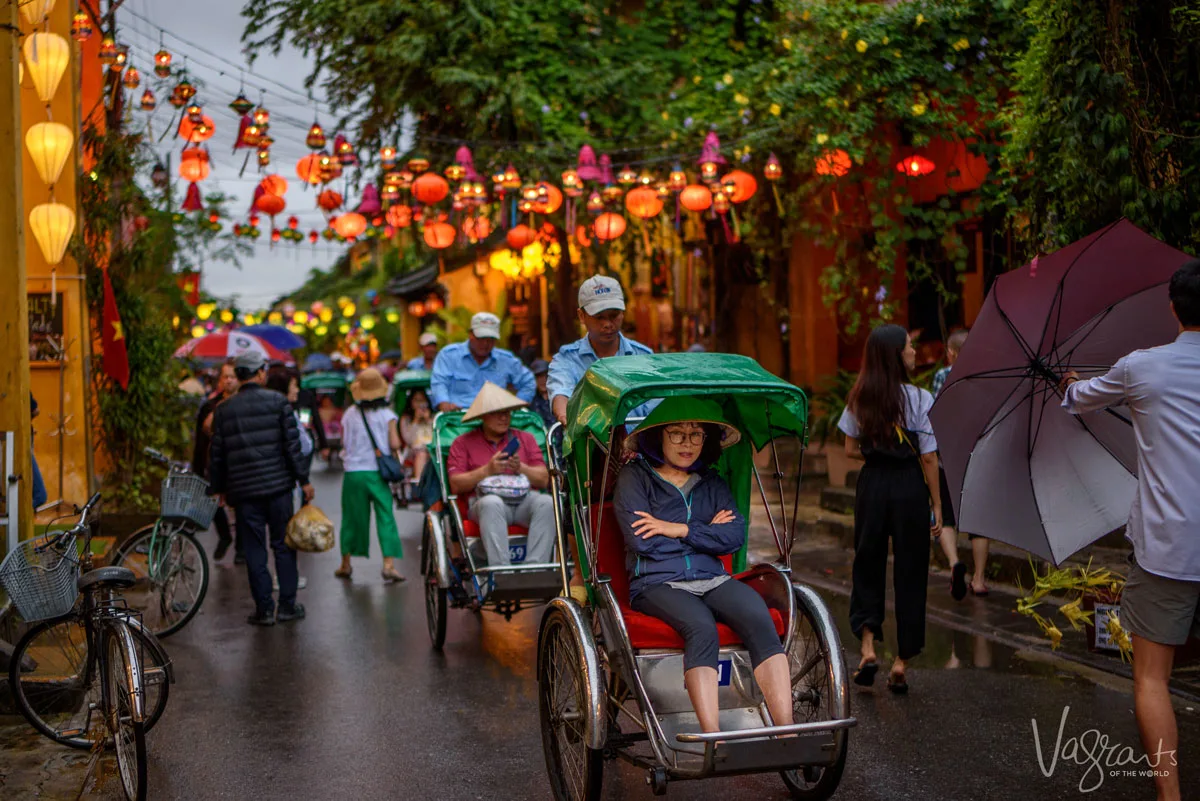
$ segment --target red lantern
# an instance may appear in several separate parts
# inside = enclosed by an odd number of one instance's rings
[[[178,135],[190,143],[196,143],[208,140],[215,132],[215,126],[213,120],[206,115],[200,115],[200,122],[195,122],[187,114],[181,118],[178,128]]]
[[[610,212],[601,215],[595,220],[594,228],[596,237],[602,241],[610,241],[619,237],[626,230],[626,221],[621,215]]]
[[[319,236],[318,232],[315,230],[309,230],[308,238],[311,243],[315,245],[318,240]]]
[[[295,230],[298,228],[299,222],[298,218],[293,215],[288,218],[287,223],[289,229]]]
[[[782,175],[781,165],[775,154],[771,153],[764,168],[764,177],[769,181],[776,181],[780,179]]]
[[[722,215],[729,211],[731,205],[729,197],[722,189],[713,192],[713,198],[712,209],[718,215]]]
[[[472,216],[465,219],[462,224],[463,233],[471,239],[476,241],[480,241],[487,238],[491,232],[491,224],[488,218],[483,216]]]
[[[680,193],[679,199],[682,206],[690,211],[697,212],[702,212],[708,209],[712,204],[712,194],[710,190],[704,186],[696,184],[686,186]]]
[[[146,89],[143,93],[140,103],[141,109],[148,112],[154,110],[157,104],[154,94],[150,89]]]
[[[271,242],[279,242],[281,238],[281,231],[277,230],[272,230],[271,235]]]
[[[449,185],[446,180],[436,173],[432,172],[424,172],[412,182],[412,193],[417,200],[426,205],[434,204],[444,199],[449,192]]]
[[[441,250],[447,248],[453,244],[457,235],[456,229],[448,223],[442,221],[438,221],[425,226],[423,237],[426,244],[432,248]],[[432,172],[425,175],[437,175]]]
[[[407,310],[410,315],[414,317],[421,317],[425,316],[425,305],[421,302],[417,301],[409,304]]]
[[[634,215],[643,219],[649,219],[657,215],[662,211],[663,203],[654,189],[647,186],[638,186],[628,192],[625,198],[626,208]]]
[[[337,233],[344,238],[351,239],[360,235],[366,230],[367,222],[364,216],[355,212],[350,212],[339,216],[332,224]]]
[[[215,224],[219,222],[220,216],[216,211],[211,211],[208,217],[209,222]]]
[[[161,78],[169,77],[172,60],[172,55],[164,49],[160,49],[154,56],[155,67],[154,68],[155,73]]]
[[[541,182],[536,185],[538,192],[537,197],[533,205],[533,211],[542,214],[551,214],[558,210],[561,206],[563,201],[563,194],[558,188],[547,182]],[[543,203],[543,195],[545,199]]]
[[[286,193],[288,186],[287,180],[276,174],[272,174],[267,176],[260,182],[260,186],[266,194],[276,195],[281,197]]]
[[[284,210],[286,206],[286,201],[281,196],[264,193],[257,198],[254,203],[254,208],[272,218]]]
[[[197,147],[189,147],[183,151],[179,168],[180,177],[190,182],[202,181],[207,178],[210,172],[209,157],[205,149]]]
[[[444,308],[444,304],[441,298],[436,295],[430,295],[424,303],[426,313],[431,314],[435,314],[443,308]]]
[[[527,225],[521,224],[510,229],[506,235],[506,240],[509,246],[515,250],[521,250],[535,241],[536,237],[536,232]]]
[[[323,149],[326,144],[326,137],[322,128],[318,123],[314,122],[309,131],[306,138],[306,145],[314,151]]]
[[[406,228],[412,223],[412,211],[408,206],[400,205],[396,205],[389,208],[386,215],[386,218],[389,224],[398,228]]]
[[[320,154],[311,154],[300,159],[297,163],[297,174],[301,180],[311,185],[316,185],[321,183],[321,169]]]
[[[747,172],[735,169],[725,175],[722,179],[722,186],[731,201],[736,204],[744,203],[754,195],[757,189],[757,182],[753,176]]]
[[[900,172],[910,177],[920,177],[929,174],[935,170],[936,164],[929,159],[920,154],[916,154],[911,156],[906,157],[896,164],[896,169]]]
[[[815,169],[818,175],[841,177],[847,174],[852,166],[851,158],[844,149],[825,150],[820,157],[816,160]]]
[[[332,190],[324,190],[317,196],[317,205],[323,210],[327,212],[332,212],[341,207],[343,202],[343,198],[341,194]]]

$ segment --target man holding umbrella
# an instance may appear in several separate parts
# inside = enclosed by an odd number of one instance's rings
[[[1144,747],[1154,772],[1159,801],[1176,801],[1181,798],[1177,770],[1178,733],[1168,686],[1176,648],[1200,633],[1200,479],[1200,258],[1186,262],[1171,278],[1167,292],[1181,332],[1171,344],[1131,353],[1118,361],[1107,374],[1084,381],[1072,370],[1063,382],[1063,408],[1076,416],[1121,405],[1130,409],[1137,446],[1137,486],[1125,533],[1133,546],[1133,565],[1121,598],[1122,625],[1132,634],[1135,707]],[[1090,415],[1080,418],[1087,425]]]

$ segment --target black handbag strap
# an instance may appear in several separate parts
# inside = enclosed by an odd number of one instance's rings
[[[386,454],[379,449],[368,419],[366,417],[366,412],[361,405],[356,404],[356,407],[359,411],[370,440],[377,458],[378,458]]]

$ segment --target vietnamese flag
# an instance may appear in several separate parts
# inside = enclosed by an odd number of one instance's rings
[[[125,337],[112,285],[108,271],[103,269],[104,301],[102,318],[101,337],[104,369],[108,376],[120,384],[123,390],[128,388],[130,373]]]

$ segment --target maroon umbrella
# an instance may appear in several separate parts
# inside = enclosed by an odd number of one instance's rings
[[[1136,483],[1136,444],[1126,409],[1073,416],[1062,410],[1058,383],[1072,369],[1086,378],[1107,372],[1116,361],[1132,351],[1172,342],[1179,329],[1169,307],[1166,282],[1188,257],[1140,230],[1127,220],[1121,220],[1026,267],[998,277],[931,414],[942,457],[960,529],[1019,547],[1057,564],[1126,522]]]

